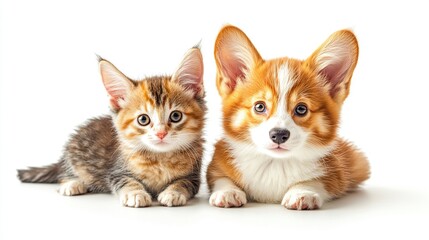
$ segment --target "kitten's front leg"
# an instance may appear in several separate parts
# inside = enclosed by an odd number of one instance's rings
[[[61,185],[58,191],[61,195],[68,196],[72,196],[84,194],[88,192],[88,189],[86,185],[78,178],[76,178],[72,179],[62,180]]]
[[[328,193],[325,189],[322,183],[317,181],[311,181],[307,182],[299,183],[289,188],[284,197],[281,204],[287,208],[293,210],[309,210],[318,209],[322,206],[324,202],[330,198]]]
[[[150,194],[146,191],[144,187],[140,182],[133,178],[129,177],[121,177],[114,180],[112,186],[114,192],[118,195],[123,206],[132,207],[145,207],[150,206],[152,202],[152,198]]]
[[[179,179],[170,184],[166,189],[159,194],[158,198],[159,204],[170,207],[175,206],[182,206],[186,204],[187,200],[191,199],[198,192],[200,184],[200,179],[198,174],[193,174],[187,177]]]
[[[247,203],[246,193],[237,186],[228,178],[224,178],[220,178],[214,181],[213,192],[210,197],[209,201],[212,206],[229,208],[227,207],[240,207]]]

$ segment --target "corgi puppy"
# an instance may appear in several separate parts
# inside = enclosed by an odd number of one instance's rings
[[[239,207],[250,201],[269,203],[279,203],[288,209],[301,210],[319,209],[325,201],[339,197],[352,190],[369,177],[369,163],[363,153],[350,143],[337,136],[341,106],[349,93],[352,75],[358,60],[358,43],[354,34],[348,30],[343,30],[333,33],[311,56],[304,60],[299,60],[287,57],[269,60],[264,60],[246,35],[235,26],[226,26],[220,32],[216,40],[214,53],[217,66],[217,88],[223,103],[223,120],[224,136],[215,146],[215,152],[207,171],[207,181],[211,195],[209,201],[211,205],[219,207]]]

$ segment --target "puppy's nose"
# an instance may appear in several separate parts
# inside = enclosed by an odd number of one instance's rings
[[[269,135],[271,139],[274,143],[281,144],[287,141],[290,135],[290,132],[286,129],[278,128],[274,128],[269,131]]]

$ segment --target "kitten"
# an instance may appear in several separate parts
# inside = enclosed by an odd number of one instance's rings
[[[63,154],[58,163],[44,167],[18,171],[18,177],[23,182],[50,183],[61,183],[59,194],[70,196],[94,192],[112,192],[118,194],[123,205],[130,207],[143,207],[151,205],[153,198],[157,198],[160,204],[167,206],[182,206],[198,192],[200,184],[200,174],[204,140],[202,134],[206,109],[204,98],[202,57],[199,47],[194,47],[188,51],[178,69],[173,76],[157,76],[138,81],[129,79],[107,60],[99,58],[99,64],[104,85],[110,97],[110,103],[113,114],[92,119],[78,128],[66,145]]]

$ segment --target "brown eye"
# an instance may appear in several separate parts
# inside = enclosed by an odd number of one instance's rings
[[[264,102],[256,102],[254,106],[254,111],[259,114],[265,113],[266,111],[266,107]]]
[[[150,123],[150,119],[148,115],[146,114],[142,114],[138,116],[137,120],[138,124],[142,126],[146,126]]]
[[[308,111],[308,109],[306,105],[302,103],[300,103],[295,107],[294,112],[296,116],[302,117],[306,115]]]
[[[182,118],[182,113],[179,111],[173,111],[170,115],[170,121],[174,123],[180,122],[180,121]]]

